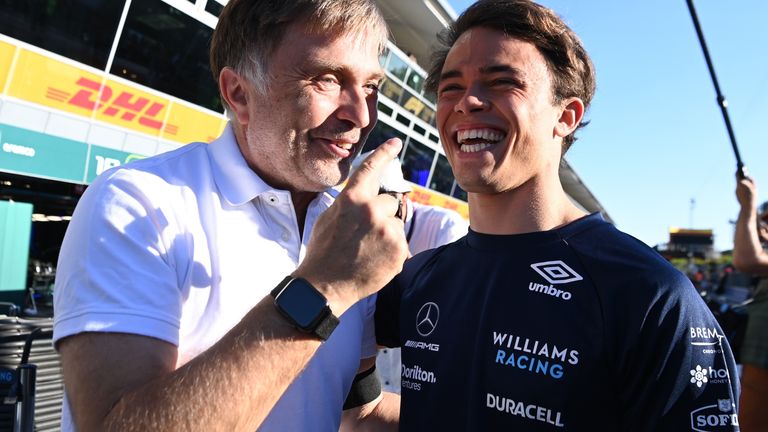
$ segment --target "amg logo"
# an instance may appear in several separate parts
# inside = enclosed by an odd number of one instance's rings
[[[440,351],[439,350],[439,344],[431,343],[427,343],[420,341],[407,340],[404,346],[408,347],[420,349],[424,349],[436,352]]]
[[[546,285],[533,282],[529,282],[529,290],[532,291],[545,294],[566,300],[570,300],[573,295],[569,292],[554,288],[552,285]]]

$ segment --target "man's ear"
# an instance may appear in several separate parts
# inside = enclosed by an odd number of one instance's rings
[[[578,98],[572,97],[562,101],[562,110],[554,131],[556,136],[564,137],[574,132],[580,123],[583,117],[585,108],[583,102]]]
[[[224,67],[219,74],[219,85],[220,93],[233,115],[231,118],[240,124],[247,124],[249,120],[248,104],[250,100],[249,93],[249,85],[246,80],[229,67]]]

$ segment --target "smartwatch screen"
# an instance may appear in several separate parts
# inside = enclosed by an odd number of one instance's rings
[[[294,279],[283,291],[278,298],[278,302],[281,308],[289,313],[299,327],[305,328],[309,328],[318,317],[320,313],[326,306],[326,299],[312,287],[301,279]]]

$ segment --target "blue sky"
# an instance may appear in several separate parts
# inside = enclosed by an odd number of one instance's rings
[[[714,229],[716,250],[732,249],[733,229],[730,222],[736,218],[739,206],[734,196],[736,163],[721,112],[715,100],[716,96],[685,0],[540,0],[542,4],[554,9],[581,38],[596,67],[598,89],[587,116],[591,123],[579,133],[579,139],[565,157],[615,221],[617,227],[652,246],[667,242],[669,227]],[[768,2],[764,0],[695,0],[695,5],[722,92],[728,100],[728,110],[743,161],[760,188],[760,201],[768,200],[768,150],[764,130],[768,122],[768,33],[764,30],[768,15]],[[458,13],[474,2],[465,0],[449,0]]]

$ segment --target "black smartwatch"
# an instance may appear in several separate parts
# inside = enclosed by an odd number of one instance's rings
[[[305,279],[289,276],[284,279],[271,292],[276,308],[291,324],[301,331],[314,335],[324,341],[328,339],[339,323],[339,319],[333,315],[326,298],[313,286]]]

